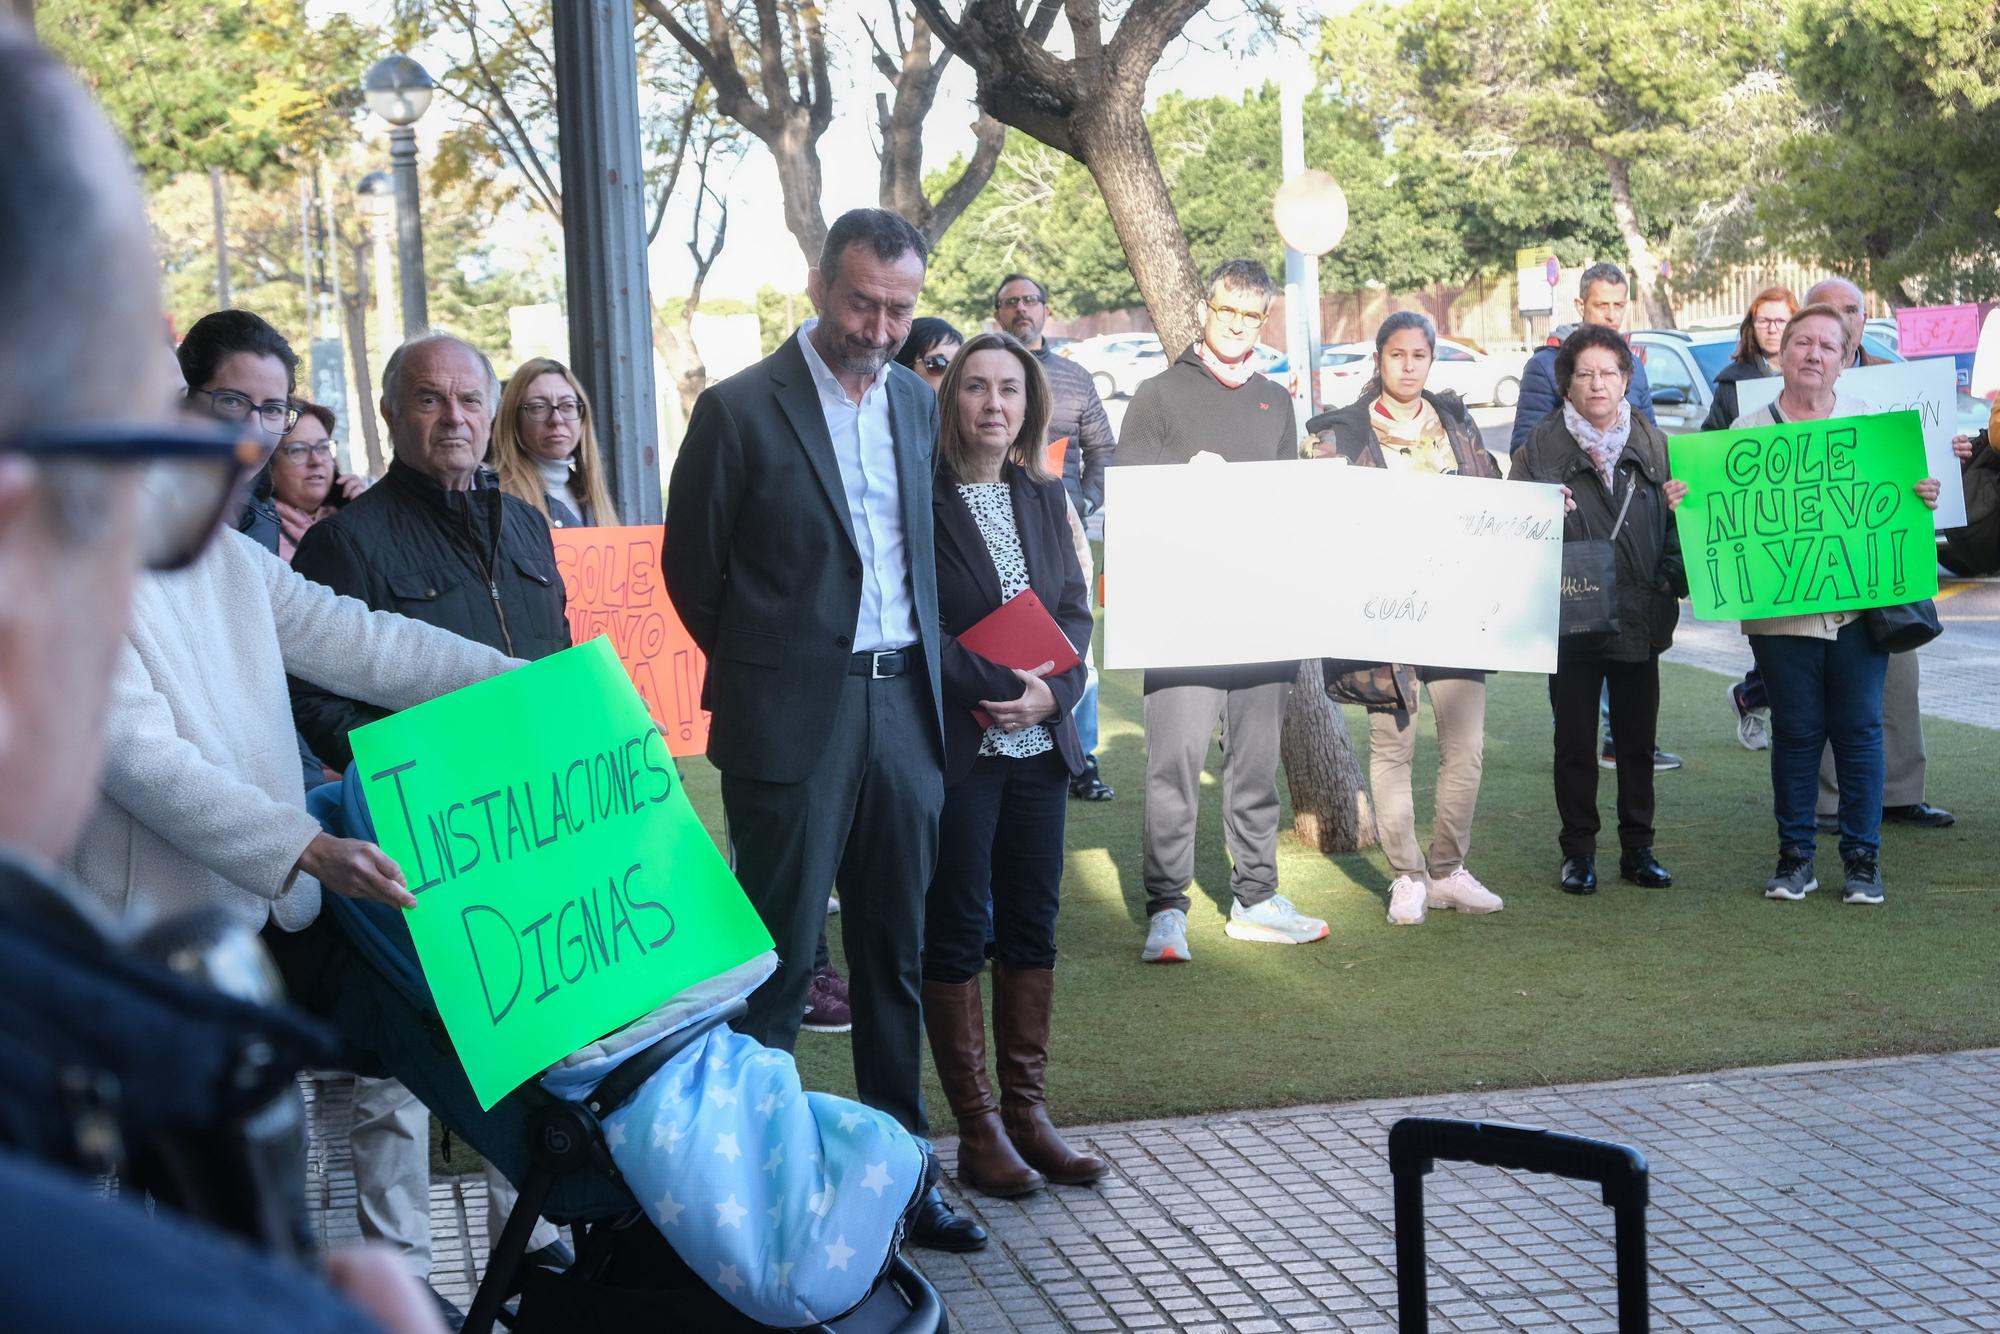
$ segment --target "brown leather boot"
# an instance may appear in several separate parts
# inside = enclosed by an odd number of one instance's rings
[[[922,991],[922,1009],[934,1060],[960,1136],[957,1175],[960,1182],[988,1195],[1007,1199],[1031,1193],[1047,1184],[1043,1176],[1023,1160],[1001,1125],[987,1073],[984,1018],[979,979],[958,984],[924,981]]]
[[[994,962],[994,1025],[1001,1093],[1001,1118],[1008,1136],[1022,1157],[1051,1182],[1080,1186],[1096,1182],[1107,1169],[1103,1158],[1074,1151],[1055,1129],[1045,1106],[1045,1077],[1052,1008],[1053,970],[1013,968]]]

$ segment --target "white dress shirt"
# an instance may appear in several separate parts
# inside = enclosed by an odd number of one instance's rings
[[[855,652],[895,649],[917,644],[919,637],[910,578],[910,565],[900,509],[899,475],[890,421],[887,365],[877,373],[856,404],[814,346],[809,335],[819,321],[808,318],[796,336],[813,377],[839,471],[863,573],[859,613],[852,646]]]

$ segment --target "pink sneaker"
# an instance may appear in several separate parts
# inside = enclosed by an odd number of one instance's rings
[[[1500,911],[1504,905],[1502,899],[1488,889],[1462,865],[1447,878],[1432,880],[1427,903],[1430,907],[1447,908],[1466,913],[1484,914]]]

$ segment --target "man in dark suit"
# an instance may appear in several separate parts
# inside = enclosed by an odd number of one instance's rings
[[[924,279],[927,249],[919,232],[893,213],[863,208],[835,220],[807,289],[818,315],[761,362],[708,388],[697,401],[671,477],[663,545],[665,582],[680,617],[709,660],[703,703],[712,713],[708,756],[719,770],[739,878],[779,948],[780,970],[752,996],[742,1030],[769,1046],[791,1050],[800,1026],[829,884],[837,885],[849,970],[857,1094],[919,1135],[928,1133],[921,1093],[921,955],[923,899],[935,865],[943,767],[939,637],[931,504],[937,401],[920,378],[891,361],[907,333]],[[933,1190],[911,1235],[918,1244],[970,1250],[985,1243],[984,1231],[953,1214]]]

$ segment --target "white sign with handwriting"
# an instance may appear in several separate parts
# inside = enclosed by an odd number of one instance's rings
[[[1563,507],[1557,486],[1451,476],[1408,476],[1320,460],[1115,467],[1108,472],[1105,512],[1106,666],[1113,668],[1199,666],[1327,657],[1475,669],[1553,672],[1556,666]]]
[[[1842,398],[1856,400],[1855,416],[1912,409],[1920,414],[1930,475],[1942,484],[1933,524],[1938,531],[1963,526],[1967,521],[1961,470],[1950,443],[1957,432],[1956,418],[1958,393],[1955,363],[1947,357],[1847,368],[1837,377],[1836,390]],[[1774,376],[1737,382],[1739,409],[1745,416],[1773,402],[1782,388],[1782,378]]]

